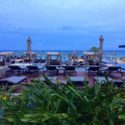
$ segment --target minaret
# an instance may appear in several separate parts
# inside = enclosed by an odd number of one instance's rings
[[[99,39],[100,43],[100,52],[103,53],[103,45],[104,39],[102,35],[101,35]]]
[[[27,56],[29,56],[30,58],[31,53],[32,49],[31,51],[31,44],[32,42],[30,36],[29,36],[27,40]]]

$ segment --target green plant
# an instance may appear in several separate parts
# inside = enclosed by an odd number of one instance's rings
[[[39,81],[35,81],[31,84],[24,86],[27,88],[18,96],[10,96],[7,101],[3,101],[4,106],[5,104],[6,109],[5,116],[1,119],[8,121],[12,124],[19,125],[74,125],[124,125],[125,121],[125,99],[124,88],[118,88],[113,86],[111,82],[107,81],[104,81],[105,84],[102,85],[98,82],[92,86],[90,86],[86,83],[84,83],[84,86],[79,89],[72,83],[71,83],[70,79],[68,80],[67,85],[53,84],[53,82],[48,79],[48,78],[44,76],[47,82],[46,83]]]
[[[91,48],[90,47],[90,51],[95,52],[99,52],[100,50],[100,49],[94,46]]]

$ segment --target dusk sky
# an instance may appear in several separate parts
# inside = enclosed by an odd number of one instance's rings
[[[30,34],[32,41],[32,48],[36,50],[83,50],[91,48],[93,45],[98,47],[99,43],[99,36],[102,34],[104,38],[104,49],[107,50],[118,49],[118,45],[125,44],[125,0],[0,0],[0,50],[22,50],[26,49],[26,40]]]

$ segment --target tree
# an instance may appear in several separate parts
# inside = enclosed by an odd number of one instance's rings
[[[95,52],[99,52],[100,49],[94,46],[91,48],[90,47],[90,51]]]

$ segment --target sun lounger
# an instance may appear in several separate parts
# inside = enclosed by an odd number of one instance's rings
[[[77,77],[69,77],[69,79],[74,85],[79,86],[83,86],[84,84],[84,82],[89,82],[83,77],[79,77],[75,76]]]
[[[91,66],[87,68],[89,74],[92,74],[90,73],[94,74],[98,74],[100,67],[101,66]]]
[[[77,73],[75,67],[76,66],[64,66],[65,70],[65,74],[72,73]]]
[[[8,74],[13,72],[18,74],[19,76],[20,73],[24,73],[24,68],[20,66],[16,65],[9,65],[11,66],[7,66],[11,69],[7,71],[6,74],[8,77]]]
[[[53,77],[47,77],[51,82],[55,84],[58,83],[62,84],[66,84],[68,82],[65,80],[60,80],[56,78],[58,77],[55,76]],[[44,82],[46,82],[45,78],[43,77],[41,77],[40,80]]]
[[[27,81],[27,77],[23,76],[12,76],[4,79],[0,79],[0,84],[4,85],[8,84],[6,85],[13,85],[18,84],[25,81],[26,83]]]
[[[57,80],[57,77],[55,76],[53,77],[46,77],[50,80],[55,81]],[[43,77],[40,78],[41,81],[45,81],[45,78]]]
[[[104,75],[111,76],[113,78],[119,78],[123,77],[123,73],[121,71],[121,67],[115,66],[110,66],[108,67],[103,67],[99,69],[99,73]]]
[[[51,73],[56,73],[57,75],[58,72],[56,66],[46,66],[45,74],[46,72]]]
[[[107,81],[108,78],[108,81],[112,81],[112,79],[108,77],[107,79],[104,77],[95,77],[94,80],[100,82],[98,83],[102,83],[102,84]]]
[[[115,86],[120,87],[123,85],[123,80],[122,79],[120,80],[116,80],[115,78],[115,80],[108,77],[108,81],[112,82]],[[93,79],[101,84],[105,84],[103,83],[107,82],[107,79],[104,77],[96,77]]]
[[[28,67],[27,65],[26,73],[30,74],[33,73],[34,73],[38,75],[40,71],[43,71],[43,67],[39,67],[36,65],[29,65]]]

